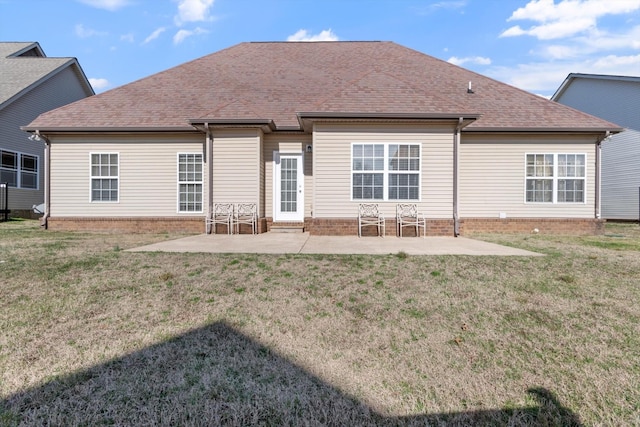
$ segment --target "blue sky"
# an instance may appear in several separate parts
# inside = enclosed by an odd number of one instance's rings
[[[263,0],[0,0],[0,41],[38,41],[48,56],[76,57],[97,92],[108,90],[244,41],[369,40],[393,41],[427,54],[456,64],[528,91],[546,96],[551,96],[570,72],[640,76],[640,0]]]

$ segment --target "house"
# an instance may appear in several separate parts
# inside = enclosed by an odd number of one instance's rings
[[[553,96],[552,100],[616,123],[625,128],[624,132],[612,136],[602,144],[601,184],[602,188],[602,217],[606,219],[619,220],[640,220],[640,212],[640,77],[570,73]]]
[[[357,234],[358,203],[377,203],[387,219],[387,234],[392,234],[397,202],[415,202],[427,218],[427,235],[452,235],[491,231],[561,233],[597,233],[604,228],[599,216],[598,167],[600,142],[620,128],[616,125],[391,42],[268,42],[240,44],[123,86],[43,114],[23,129],[46,141],[46,156],[51,165],[44,221],[51,230],[175,230],[200,232],[215,203],[256,203],[260,232],[295,226],[315,234]]]
[[[37,42],[0,42],[0,182],[6,182],[9,186],[9,206],[14,216],[30,216],[32,206],[41,204],[44,200],[44,184],[43,163],[44,143],[34,138],[30,139],[20,128],[34,120],[39,114],[94,94],[93,90],[78,62],[75,58],[48,58]]]

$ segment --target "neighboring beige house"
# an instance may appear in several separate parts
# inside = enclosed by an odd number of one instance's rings
[[[607,120],[612,120],[626,129],[622,132],[613,136],[603,143],[602,152],[602,217],[611,220],[640,220],[640,76],[624,76],[570,73],[551,99],[561,104],[569,106]]]
[[[616,125],[391,42],[243,43],[39,116],[23,129],[44,139],[51,168],[47,189],[45,222],[50,229],[171,230],[201,232],[215,202],[256,202],[261,233],[282,226],[303,228],[313,234],[357,234],[358,203],[377,203],[387,218],[387,234],[394,234],[395,207],[400,202],[414,202],[427,217],[427,235],[449,235],[491,231],[509,232],[594,233],[601,231],[604,223],[599,218],[598,167],[600,142],[611,133],[622,130]]]
[[[38,205],[44,202],[44,167],[43,162],[44,142],[29,138],[20,128],[35,119],[39,114],[94,94],[91,86],[75,58],[47,58],[37,42],[0,42],[0,182],[7,182],[9,186],[9,206],[13,216],[31,216],[32,205]]]

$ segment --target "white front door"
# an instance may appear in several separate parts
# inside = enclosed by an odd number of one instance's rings
[[[304,188],[303,157],[303,153],[286,154],[275,151],[274,154],[274,221],[304,221]]]

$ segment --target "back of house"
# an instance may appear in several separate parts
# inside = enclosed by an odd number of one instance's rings
[[[51,171],[47,188],[45,222],[50,229],[184,231],[201,232],[219,204],[254,204],[258,232],[297,229],[316,234],[357,234],[359,204],[375,204],[387,220],[386,234],[395,234],[394,220],[398,203],[414,203],[427,220],[427,236],[497,232],[598,233],[604,228],[599,216],[598,164],[601,140],[622,129],[616,125],[391,42],[268,42],[243,43],[41,115],[23,129],[45,139]]]

